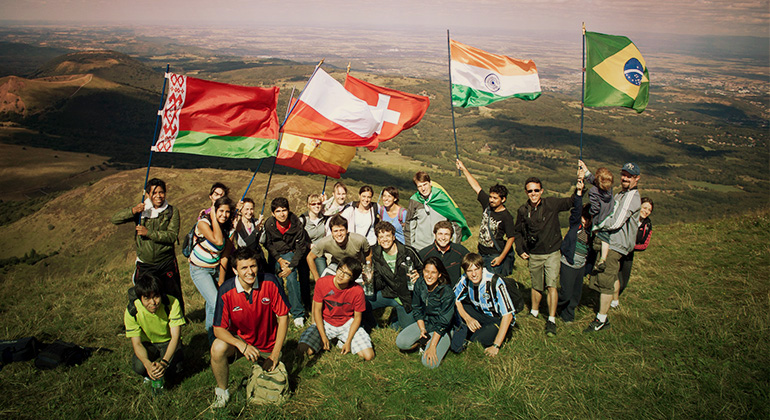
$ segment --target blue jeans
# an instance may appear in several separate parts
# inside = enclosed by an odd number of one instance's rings
[[[394,299],[392,298],[387,298],[382,295],[382,291],[378,291],[373,298],[375,299],[367,298],[367,302],[369,305],[371,310],[388,307],[395,308],[398,319],[398,323],[397,328],[404,328],[415,322],[413,315],[406,312],[405,308]]]
[[[217,281],[219,274],[219,268],[202,268],[190,263],[190,275],[196,287],[205,300],[205,328],[207,332],[210,346],[214,342],[213,323],[214,315],[218,293],[218,288]]]
[[[322,275],[327,266],[327,261],[325,257],[324,256],[320,256],[315,259],[315,265],[319,275]]]
[[[286,293],[289,300],[290,308],[290,312],[293,318],[305,318],[305,311],[302,299],[302,291],[296,266],[285,279],[286,289]],[[281,255],[281,258],[287,261],[291,261],[294,254],[292,251]],[[280,274],[281,268],[280,264],[276,260],[275,267],[275,272]]]
[[[418,324],[414,322],[399,333],[396,339],[396,344],[399,349],[404,350],[409,350],[420,338],[420,332]],[[422,356],[422,363],[423,365],[432,369],[438,367],[446,354],[449,348],[451,341],[451,331],[441,337],[436,347],[437,361],[434,365],[429,365],[424,352]],[[433,334],[432,332],[428,334],[431,339],[430,344],[432,341]]]

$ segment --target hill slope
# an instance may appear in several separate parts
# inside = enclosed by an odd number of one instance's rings
[[[151,69],[147,66],[125,54],[113,51],[85,51],[67,54],[54,58],[45,64],[36,72],[35,77],[45,77],[80,74],[91,74],[113,82],[153,92],[159,92],[162,84],[162,73]]]
[[[332,351],[292,374],[293,398],[282,408],[245,408],[240,381],[250,368],[242,359],[233,364],[230,385],[235,397],[221,415],[281,418],[477,418],[480,411],[495,418],[548,417],[595,418],[597,412],[613,418],[767,418],[769,411],[770,369],[767,364],[769,319],[764,313],[770,291],[767,268],[770,263],[770,214],[766,211],[703,223],[656,226],[651,247],[636,257],[631,281],[620,309],[610,313],[614,328],[588,337],[580,331],[593,315],[589,309],[581,309],[575,324],[560,324],[557,338],[546,339],[541,321],[520,318],[520,327],[494,360],[486,359],[480,347],[472,346],[462,355],[448,355],[440,368],[430,372],[421,366],[417,356],[395,351],[395,331],[380,329],[372,332],[378,359],[368,364]],[[60,195],[37,212],[0,229],[0,240],[14,247],[60,253],[30,266],[23,264],[5,268],[0,276],[0,323],[5,326],[4,339],[32,335],[47,342],[57,338],[111,350],[98,352],[80,367],[40,372],[29,362],[2,367],[3,414],[10,417],[145,418],[149,411],[162,418],[193,418],[205,412],[212,396],[213,381],[208,364],[203,327],[203,301],[191,283],[183,258],[179,259],[191,323],[183,331],[188,373],[184,381],[162,398],[153,399],[130,369],[131,348],[126,339],[113,333],[120,321],[134,257],[131,246],[132,225],[112,226],[107,220],[114,211],[137,201],[143,171],[127,171]],[[215,179],[239,187],[247,173],[206,170],[190,171],[154,169],[152,174],[169,182],[169,201],[182,210],[184,232],[192,222],[197,209],[205,205],[208,185]],[[274,179],[275,193],[289,195],[291,204],[300,201],[308,190],[321,188],[318,180]],[[289,363],[300,332],[291,329],[283,358]],[[529,283],[525,266],[519,261],[514,276],[525,288]],[[264,185],[265,177],[259,175],[254,185]]]

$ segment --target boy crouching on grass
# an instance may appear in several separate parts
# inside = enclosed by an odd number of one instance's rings
[[[316,283],[312,306],[312,315],[314,324],[304,331],[300,339],[297,351],[300,355],[306,354],[311,355],[323,350],[330,350],[330,340],[338,339],[337,347],[341,348],[341,354],[355,353],[366,361],[371,361],[375,357],[370,338],[366,331],[361,327],[362,315],[366,308],[364,293],[362,287],[353,281],[361,275],[362,269],[362,263],[353,257],[345,257],[341,262],[336,274],[322,277]]]
[[[163,380],[168,376],[178,375],[181,371],[183,356],[181,338],[181,326],[185,324],[179,301],[171,295],[162,295],[159,279],[151,272],[146,272],[135,281],[134,291],[137,298],[130,302],[124,313],[124,322],[126,330],[126,337],[131,339],[134,353],[133,360],[133,370],[143,376],[146,382],[153,380]]]

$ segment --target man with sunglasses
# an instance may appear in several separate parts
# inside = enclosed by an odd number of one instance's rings
[[[540,178],[530,177],[525,181],[525,185],[528,201],[518,209],[515,227],[515,244],[517,252],[522,259],[528,260],[532,286],[531,293],[531,309],[530,316],[538,318],[542,294],[546,294],[549,314],[545,326],[545,331],[548,336],[554,336],[556,332],[555,318],[558,299],[557,287],[560,268],[560,247],[562,240],[558,213],[571,210],[573,203],[573,197],[558,198],[554,197],[541,197],[544,191]]]

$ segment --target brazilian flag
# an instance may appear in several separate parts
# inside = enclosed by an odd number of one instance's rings
[[[608,106],[619,106],[631,108],[640,113],[647,107],[649,96],[649,77],[648,70],[643,57],[631,40],[623,36],[617,36],[591,32],[586,32],[587,63],[584,105],[593,107]]]

